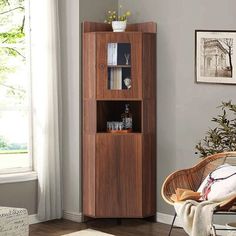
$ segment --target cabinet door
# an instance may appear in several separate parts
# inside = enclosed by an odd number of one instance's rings
[[[96,181],[96,201],[96,217],[141,217],[142,213],[142,165],[141,156],[142,150],[141,143],[142,135],[140,134],[117,135],[111,134],[97,134],[96,137]]]
[[[97,52],[96,56],[97,72],[96,85],[97,83],[97,99],[119,99],[132,98],[141,99],[142,95],[142,85],[141,81],[142,73],[142,33],[126,32],[128,33],[97,33],[96,40],[96,44]]]

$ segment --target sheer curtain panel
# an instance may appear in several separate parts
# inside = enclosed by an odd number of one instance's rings
[[[38,217],[42,220],[49,220],[63,217],[62,216],[61,181],[61,172],[60,147],[59,134],[60,118],[59,114],[60,96],[60,54],[58,4],[58,0],[30,0],[31,29],[31,42],[32,48],[31,52],[32,70],[32,111],[33,149],[33,157],[35,161],[35,169],[38,174]]]

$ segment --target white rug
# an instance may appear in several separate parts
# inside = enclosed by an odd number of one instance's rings
[[[83,230],[72,233],[64,235],[65,236],[114,236],[114,235],[101,232],[102,231],[98,231],[91,229],[86,229],[84,230]]]

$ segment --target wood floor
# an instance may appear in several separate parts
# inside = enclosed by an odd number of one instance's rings
[[[71,221],[65,220],[56,220],[38,224],[30,225],[30,236],[58,236],[71,233],[77,231],[88,228],[90,228],[119,236],[167,236],[169,231],[169,225],[158,223],[150,222],[145,220],[129,219],[122,219],[121,224],[118,224],[117,220],[113,219],[100,219],[96,220],[90,221],[86,223],[76,223]],[[174,229],[172,232],[172,236],[186,236],[182,229]]]

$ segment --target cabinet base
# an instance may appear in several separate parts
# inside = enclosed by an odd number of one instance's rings
[[[141,216],[102,216],[88,215],[84,214],[83,216],[84,221],[89,221],[97,219],[144,219],[148,221],[155,222],[156,220],[156,215],[155,213],[151,215]]]

